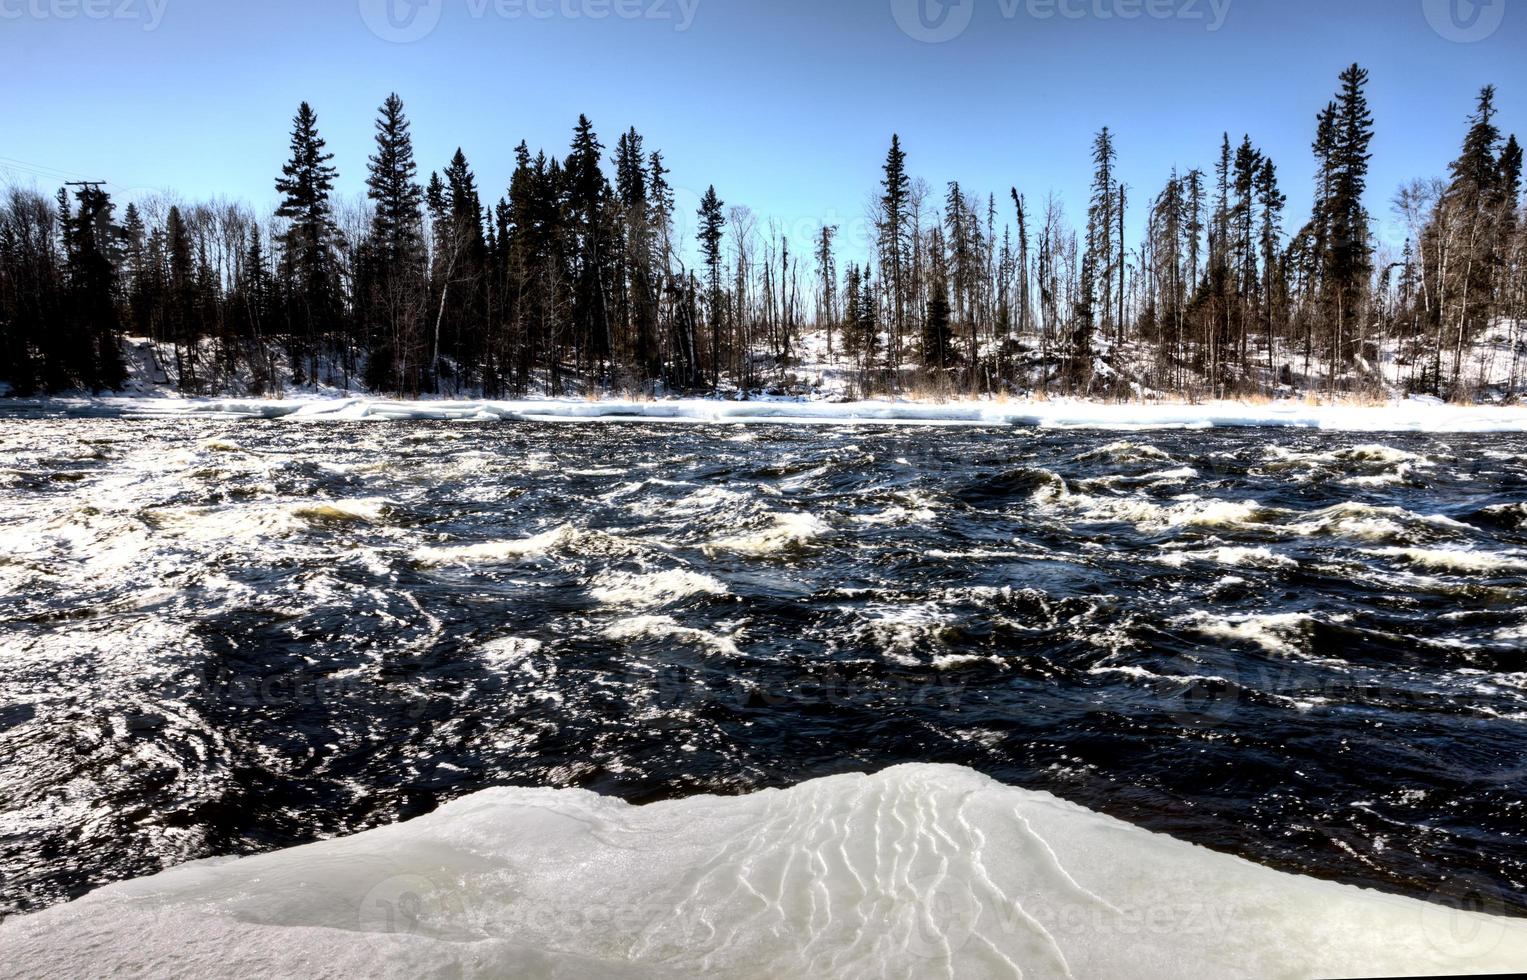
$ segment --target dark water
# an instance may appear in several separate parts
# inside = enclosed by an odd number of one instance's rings
[[[1357,436],[1263,431],[1112,434],[990,429],[139,421],[0,418],[0,913],[38,908],[191,858],[274,849],[416,816],[451,798],[494,785],[580,786],[638,801],[750,790],[908,761],[952,762],[1279,868],[1421,896],[1466,885],[1527,913],[1527,438],[1516,436]]]

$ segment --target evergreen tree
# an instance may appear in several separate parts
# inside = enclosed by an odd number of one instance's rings
[[[332,212],[331,195],[337,171],[330,163],[333,157],[317,130],[318,118],[308,103],[302,102],[295,117],[290,142],[291,155],[275,185],[282,198],[275,215],[290,222],[282,238],[282,266],[290,304],[289,315],[296,325],[309,366],[308,379],[316,382],[319,338],[335,326],[341,307],[334,251],[338,235]]]
[[[936,274],[931,288],[924,318],[922,342],[923,363],[929,368],[941,372],[948,369],[951,357],[952,336],[950,320],[951,311],[948,296],[948,285],[941,275]]]
[[[357,286],[357,315],[363,318],[371,349],[365,378],[373,389],[392,388],[417,394],[423,381],[422,322],[425,302],[424,293],[423,189],[418,182],[418,169],[402,98],[392,92],[380,107],[375,124],[375,151],[368,159],[367,194],[374,206],[368,249],[370,264]]]
[[[1101,326],[1106,330],[1111,319],[1113,291],[1114,220],[1118,190],[1114,173],[1117,155],[1112,136],[1108,127],[1104,127],[1094,139],[1092,154],[1094,173],[1088,225],[1087,245],[1093,273],[1092,279],[1097,291],[1095,299],[1089,299],[1089,308],[1102,310]]]
[[[580,350],[579,362],[588,368],[590,361],[604,373],[613,347],[608,305],[605,286],[609,276],[606,264],[610,257],[605,248],[605,205],[611,194],[608,182],[600,169],[603,148],[588,117],[580,116],[565,167],[568,196],[568,227],[576,243],[576,267],[573,303],[573,322]]]
[[[1441,358],[1443,344],[1452,346],[1452,394],[1464,396],[1462,375],[1465,349],[1470,340],[1487,328],[1497,314],[1502,296],[1496,287],[1500,270],[1506,265],[1513,242],[1517,189],[1520,181],[1521,151],[1514,138],[1505,145],[1495,121],[1495,87],[1486,85],[1479,94],[1458,158],[1449,167],[1451,179],[1437,206],[1427,236],[1436,252],[1434,281],[1438,283],[1440,295],[1437,311],[1436,389],[1441,390]]]
[[[906,170],[906,157],[897,134],[893,134],[891,145],[883,168],[882,195],[880,199],[882,271],[888,273],[891,307],[891,353],[893,362],[899,357],[901,342],[905,327],[905,305],[907,294],[907,275],[910,267],[908,233],[910,190],[910,178]]]
[[[836,320],[834,299],[837,279],[833,247],[833,242],[838,230],[838,226],[825,226],[821,228],[817,246],[816,255],[821,292],[819,320],[825,327],[828,358],[833,359],[833,334]]]
[[[374,205],[371,234],[387,274],[394,274],[420,259],[422,247],[423,191],[418,182],[418,170],[411,138],[411,125],[405,114],[402,99],[394,92],[388,96],[380,109],[375,125],[376,150],[368,159],[367,195]]]
[[[98,185],[81,185],[75,195],[77,210],[71,209],[65,191],[59,191],[59,216],[66,259],[65,273],[67,285],[65,309],[64,343],[48,352],[52,355],[45,360],[45,384],[51,391],[79,385],[95,391],[118,388],[126,376],[119,349],[119,321],[116,303],[119,254],[116,247],[122,233],[113,223],[114,206],[108,194]]]
[[[1369,217],[1363,202],[1371,156],[1369,148],[1375,132],[1364,89],[1370,75],[1355,63],[1342,73],[1331,137],[1331,180],[1328,197],[1330,237],[1326,265],[1328,284],[1327,314],[1336,333],[1332,354],[1332,370],[1357,354],[1349,335],[1361,321],[1368,276],[1372,270]]]
[[[724,203],[718,197],[712,184],[702,199],[698,214],[700,222],[699,239],[708,275],[709,299],[708,305],[712,340],[711,349],[712,379],[713,387],[719,387],[721,327],[723,298],[721,287],[721,248],[726,220],[722,210]]]
[[[1277,315],[1285,303],[1286,285],[1284,281],[1280,252],[1282,231],[1282,215],[1288,199],[1279,188],[1275,164],[1271,158],[1263,157],[1256,175],[1254,192],[1261,216],[1259,242],[1261,253],[1263,290],[1260,304],[1262,312],[1261,330],[1267,347],[1269,372],[1272,370],[1275,347]]]
[[[872,277],[867,267],[860,276],[860,295],[857,313],[857,330],[859,338],[859,349],[864,373],[869,373],[877,358],[879,352],[880,328],[879,314],[873,288]]]
[[[662,365],[657,339],[657,326],[660,280],[654,269],[654,216],[649,196],[651,182],[643,139],[633,126],[618,139],[616,155],[616,196],[620,207],[615,276],[619,309],[616,320],[631,339],[631,356],[646,379],[660,376]]]
[[[165,331],[174,347],[177,372],[182,390],[194,390],[197,382],[197,328],[200,322],[196,307],[196,276],[190,235],[179,208],[171,206],[167,217],[165,234],[167,267],[164,312]]]

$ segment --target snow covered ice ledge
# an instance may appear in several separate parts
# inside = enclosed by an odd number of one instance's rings
[[[104,416],[226,416],[317,421],[406,420],[492,421],[513,420],[572,422],[644,420],[709,423],[808,423],[998,425],[1109,429],[1252,427],[1283,427],[1369,432],[1527,432],[1527,407],[1448,405],[1434,399],[1415,398],[1378,405],[1315,405],[1294,401],[1257,404],[1223,401],[1196,404],[1099,402],[1065,399],[1040,401],[994,400],[832,402],[766,399],[739,401],[713,399],[637,400],[540,399],[513,401],[388,400],[357,397],[315,397],[294,399],[107,397],[96,399],[53,399],[0,403],[0,409],[57,410]]]
[[[1487,916],[1278,872],[1136,828],[1037,792],[1014,789],[962,768],[913,764],[872,776],[839,776],[737,799],[703,797],[639,808],[581,791],[503,789],[481,792],[409,823],[248,859],[195,863],[143,880],[108,887],[67,906],[0,924],[0,960],[16,975],[56,977],[129,973],[169,977],[241,976],[788,977],[1327,977],[1512,971],[1527,964],[1527,921]]]

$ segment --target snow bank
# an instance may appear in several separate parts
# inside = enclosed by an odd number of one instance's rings
[[[396,401],[347,397],[291,399],[115,398],[11,402],[18,408],[56,408],[101,415],[194,416],[226,415],[270,419],[356,421],[360,420],[535,421],[573,422],[647,420],[708,423],[836,423],[1035,426],[1051,428],[1143,429],[1238,427],[1288,427],[1370,432],[1527,432],[1527,407],[1456,406],[1429,399],[1412,399],[1378,406],[1312,405],[1297,401],[1256,405],[1233,402],[1209,402],[1197,405],[1153,403],[1108,403],[1067,400],[1001,402],[972,400],[946,402],[880,401],[841,402],[782,400],[729,401],[702,399],[652,401],[543,399],[519,401]]]
[[[1040,793],[1021,791],[954,767],[906,766],[874,776],[837,776],[739,799],[699,798],[638,808],[580,791],[491,789],[415,821],[293,850],[228,862],[203,862],[96,892],[79,902],[0,924],[0,949],[10,974],[43,977],[128,974],[161,976],[668,977],[708,973],[723,977],[1307,977],[1510,971],[1527,963],[1527,921],[1492,917],[1280,873],[1132,827]]]

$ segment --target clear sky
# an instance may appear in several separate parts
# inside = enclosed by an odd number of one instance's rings
[[[941,194],[948,181],[1004,199],[1014,183],[1033,200],[1054,189],[1076,219],[1087,195],[1089,139],[1104,124],[1117,132],[1122,177],[1141,201],[1158,190],[1172,168],[1211,167],[1222,131],[1249,135],[1279,163],[1294,226],[1308,213],[1314,114],[1335,92],[1337,72],[1355,60],[1372,71],[1370,95],[1377,123],[1370,208],[1383,219],[1402,180],[1440,174],[1456,151],[1478,87],[1498,84],[1501,127],[1527,136],[1527,0],[836,0],[0,0],[0,169],[51,192],[58,171],[109,180],[118,199],[172,187],[184,200],[225,194],[269,210],[293,112],[304,98],[314,104],[348,196],[361,194],[375,108],[390,90],[405,98],[425,174],[463,146],[490,201],[506,187],[518,141],[562,155],[578,113],[588,113],[608,146],[631,124],[666,154],[685,206],[713,182],[724,199],[799,229],[860,221],[892,132],[900,132],[912,170]]]

